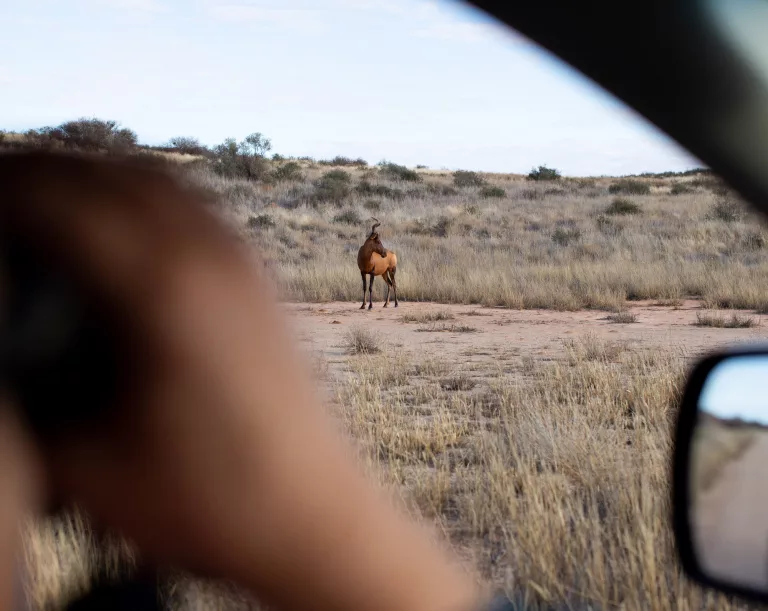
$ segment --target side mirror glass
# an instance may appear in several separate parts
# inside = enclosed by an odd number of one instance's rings
[[[673,502],[676,540],[684,568],[695,580],[725,592],[761,601],[768,601],[768,348],[748,350],[710,357],[698,365],[691,374],[684,395],[679,416],[675,448]]]

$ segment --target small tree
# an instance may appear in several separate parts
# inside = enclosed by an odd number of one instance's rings
[[[540,181],[549,181],[561,179],[561,174],[557,169],[549,168],[544,165],[540,165],[539,167],[531,170],[527,176],[527,180]]]
[[[174,137],[169,140],[168,147],[182,154],[197,155],[204,155],[209,152],[208,148],[200,143],[196,138],[192,137],[178,136],[179,137]]]
[[[259,133],[253,133],[239,143],[233,138],[226,139],[223,143],[216,146],[213,150],[216,160],[214,169],[221,175],[233,178],[245,178],[251,180],[262,180],[268,175],[269,165],[265,156],[271,148],[271,141]]]

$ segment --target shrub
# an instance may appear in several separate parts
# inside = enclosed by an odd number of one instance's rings
[[[168,143],[167,148],[180,153],[200,156],[210,154],[210,150],[199,142],[196,138],[180,136],[171,138]]]
[[[414,170],[410,169],[405,166],[399,165],[391,162],[383,161],[379,163],[380,172],[390,179],[407,182],[419,182],[423,179],[420,174]]]
[[[352,225],[358,225],[361,223],[361,219],[359,215],[354,209],[348,209],[334,216],[333,221],[335,223],[342,223]]]
[[[250,180],[261,180],[269,175],[269,164],[265,156],[271,148],[271,141],[259,133],[252,133],[239,143],[233,138],[228,138],[221,144],[214,147],[213,152],[215,160],[213,166],[214,171],[218,174],[230,178],[242,178]]]
[[[544,165],[540,165],[538,168],[534,168],[528,173],[527,178],[528,180],[537,181],[549,181],[561,179],[561,174],[557,169],[549,168]]]
[[[680,195],[689,193],[694,190],[688,185],[684,183],[679,182],[675,182],[672,186],[670,190],[670,195]]]
[[[25,133],[29,144],[43,148],[62,146],[69,149],[91,152],[105,151],[119,153],[132,151],[136,146],[138,141],[137,134],[128,128],[120,128],[118,122],[93,118],[81,118],[76,120],[65,122],[56,127],[45,127],[35,130],[30,130]]]
[[[357,355],[374,354],[380,351],[378,338],[367,327],[361,326],[354,326],[347,332],[344,343],[346,348],[349,353]]]
[[[737,201],[729,197],[725,196],[719,198],[712,206],[707,216],[708,220],[717,220],[729,223],[738,221],[742,216],[743,212],[741,204]]]
[[[627,311],[621,311],[609,315],[606,319],[611,322],[619,324],[631,324],[637,322],[637,315],[631,312]]]
[[[275,180],[280,182],[297,181],[301,181],[303,178],[300,164],[294,161],[289,161],[279,166],[273,171],[272,175]]]
[[[363,205],[365,209],[373,211],[378,211],[381,207],[381,203],[377,200],[366,200]]]
[[[341,166],[346,167],[350,166],[357,167],[368,167],[368,162],[361,158],[354,159],[343,156],[337,156],[329,160],[322,160],[318,161],[318,164],[332,166]]]
[[[723,317],[716,314],[703,314],[699,312],[696,320],[693,324],[697,326],[720,328],[750,328],[757,325],[756,319],[750,317],[742,316],[734,312],[730,318]]]
[[[330,170],[322,175],[315,183],[314,198],[318,201],[334,201],[338,202],[345,199],[350,193],[351,189],[350,185],[351,181],[351,177],[349,173],[343,170]]]
[[[272,217],[267,214],[263,214],[255,216],[249,216],[247,223],[248,228],[253,229],[265,229],[272,228],[276,226],[276,224]]]
[[[476,172],[463,170],[459,170],[453,173],[453,182],[456,187],[475,187],[482,186],[485,182],[484,178]]]
[[[556,228],[551,237],[552,241],[558,245],[565,247],[581,239],[581,231],[577,229],[571,229],[567,230],[562,228]]]
[[[371,184],[368,180],[362,179],[355,188],[356,192],[362,195],[384,197],[396,200],[402,200],[405,194],[399,189],[393,188],[386,185],[378,184]]]
[[[622,179],[611,184],[608,189],[610,194],[641,195],[650,195],[651,191],[649,183],[633,179]]]
[[[506,191],[502,188],[497,186],[489,185],[485,185],[480,190],[480,196],[486,198],[506,198]]]
[[[604,214],[611,215],[634,215],[641,214],[642,211],[640,206],[628,199],[622,198],[615,198],[607,207]]]
[[[432,312],[423,312],[410,314],[406,314],[401,317],[401,321],[405,323],[418,323],[422,324],[430,322],[435,322],[452,320],[455,318],[452,312],[447,309],[443,309]]]

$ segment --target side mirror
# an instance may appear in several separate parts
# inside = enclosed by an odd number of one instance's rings
[[[760,602],[768,602],[768,345],[761,348],[748,348],[708,357],[698,364],[690,375],[678,417],[673,464],[673,520],[678,553],[684,569],[690,577],[704,585]]]

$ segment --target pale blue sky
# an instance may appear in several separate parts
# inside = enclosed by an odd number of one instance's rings
[[[744,420],[768,424],[768,356],[757,355],[731,358],[721,363],[710,373],[699,399],[699,408],[721,418],[740,418]]]
[[[338,155],[361,156],[373,163],[386,158],[403,164],[522,173],[543,162],[573,176],[687,169],[700,165],[665,137],[586,80],[525,40],[453,0],[27,0],[1,4],[0,71],[0,129],[19,130],[86,116],[114,119],[137,132],[141,141],[157,145],[176,135],[193,135],[208,145],[259,130],[272,139],[276,153],[322,157]]]

